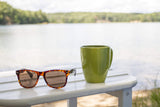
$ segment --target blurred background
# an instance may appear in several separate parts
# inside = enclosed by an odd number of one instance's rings
[[[155,79],[157,82],[157,86],[160,86],[158,76],[160,69],[160,29],[160,1],[156,0],[118,0],[54,0],[28,0],[24,1],[20,0],[1,0],[0,3],[0,72],[2,72],[24,68],[42,68],[47,66],[68,65],[81,65],[80,54],[80,47],[83,45],[107,45],[112,47],[114,54],[113,61],[110,72],[126,72],[137,77],[138,83],[134,89],[134,90],[149,89],[153,88]]]

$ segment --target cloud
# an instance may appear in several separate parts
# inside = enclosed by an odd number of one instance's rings
[[[156,12],[160,11],[160,1],[158,0],[2,0],[7,2],[16,8],[18,8],[26,10],[38,10],[40,9],[45,12],[74,12],[78,11],[93,12],[141,12],[145,13],[152,12]]]

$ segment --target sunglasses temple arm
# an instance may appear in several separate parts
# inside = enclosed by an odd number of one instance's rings
[[[74,73],[74,76],[76,76],[76,69],[72,69],[71,68],[70,73]]]
[[[82,69],[82,67],[76,67],[78,68],[74,68],[70,70],[70,73],[74,73],[74,76],[76,76],[76,69]]]

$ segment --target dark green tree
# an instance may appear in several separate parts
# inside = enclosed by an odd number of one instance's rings
[[[5,2],[0,1],[0,24],[28,24],[39,23],[48,22],[48,20],[47,15],[40,10],[38,11],[26,11],[18,9],[13,8],[13,7]]]

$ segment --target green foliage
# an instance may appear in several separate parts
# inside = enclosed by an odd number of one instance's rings
[[[116,22],[159,22],[160,20],[160,13],[152,13],[148,14],[136,13],[113,13],[97,12],[73,12],[69,13],[53,13],[47,14],[47,15],[49,22],[54,23],[99,23]]]
[[[46,14],[41,11],[42,10],[31,12],[33,11],[26,11],[18,9],[16,9],[11,6],[5,2],[1,2],[0,0],[0,24],[26,24],[39,23],[48,22],[48,20]]]
[[[144,90],[144,91],[138,91],[138,93],[136,93],[137,94],[136,97],[132,99],[132,107],[151,107],[151,104],[150,104],[150,98],[149,98],[151,96],[149,95],[150,94],[150,91]],[[144,93],[146,93],[144,94]],[[145,94],[147,94],[145,95]]]
[[[157,74],[155,79],[153,83],[154,87],[154,89],[150,90],[147,91],[146,89],[145,94],[146,92],[147,96],[142,94],[143,93],[139,93],[141,94],[141,96],[137,96],[134,100],[133,98],[132,106],[135,107],[160,107],[160,88],[157,88],[158,84],[157,86],[158,80],[158,78],[159,74]]]
[[[1,2],[0,0],[0,24],[30,24],[47,22],[54,23],[98,23],[117,22],[160,22],[160,12],[154,13],[145,14],[139,13],[119,13],[93,12],[79,12],[61,13],[51,13],[47,14],[42,12],[41,10],[37,11],[26,11],[14,8],[5,2]]]
[[[160,107],[160,89],[153,89],[151,92],[151,98],[152,106],[155,107]]]
[[[132,107],[151,107],[146,103],[148,102],[148,98],[144,97],[136,97],[136,99],[134,99],[132,103]]]

